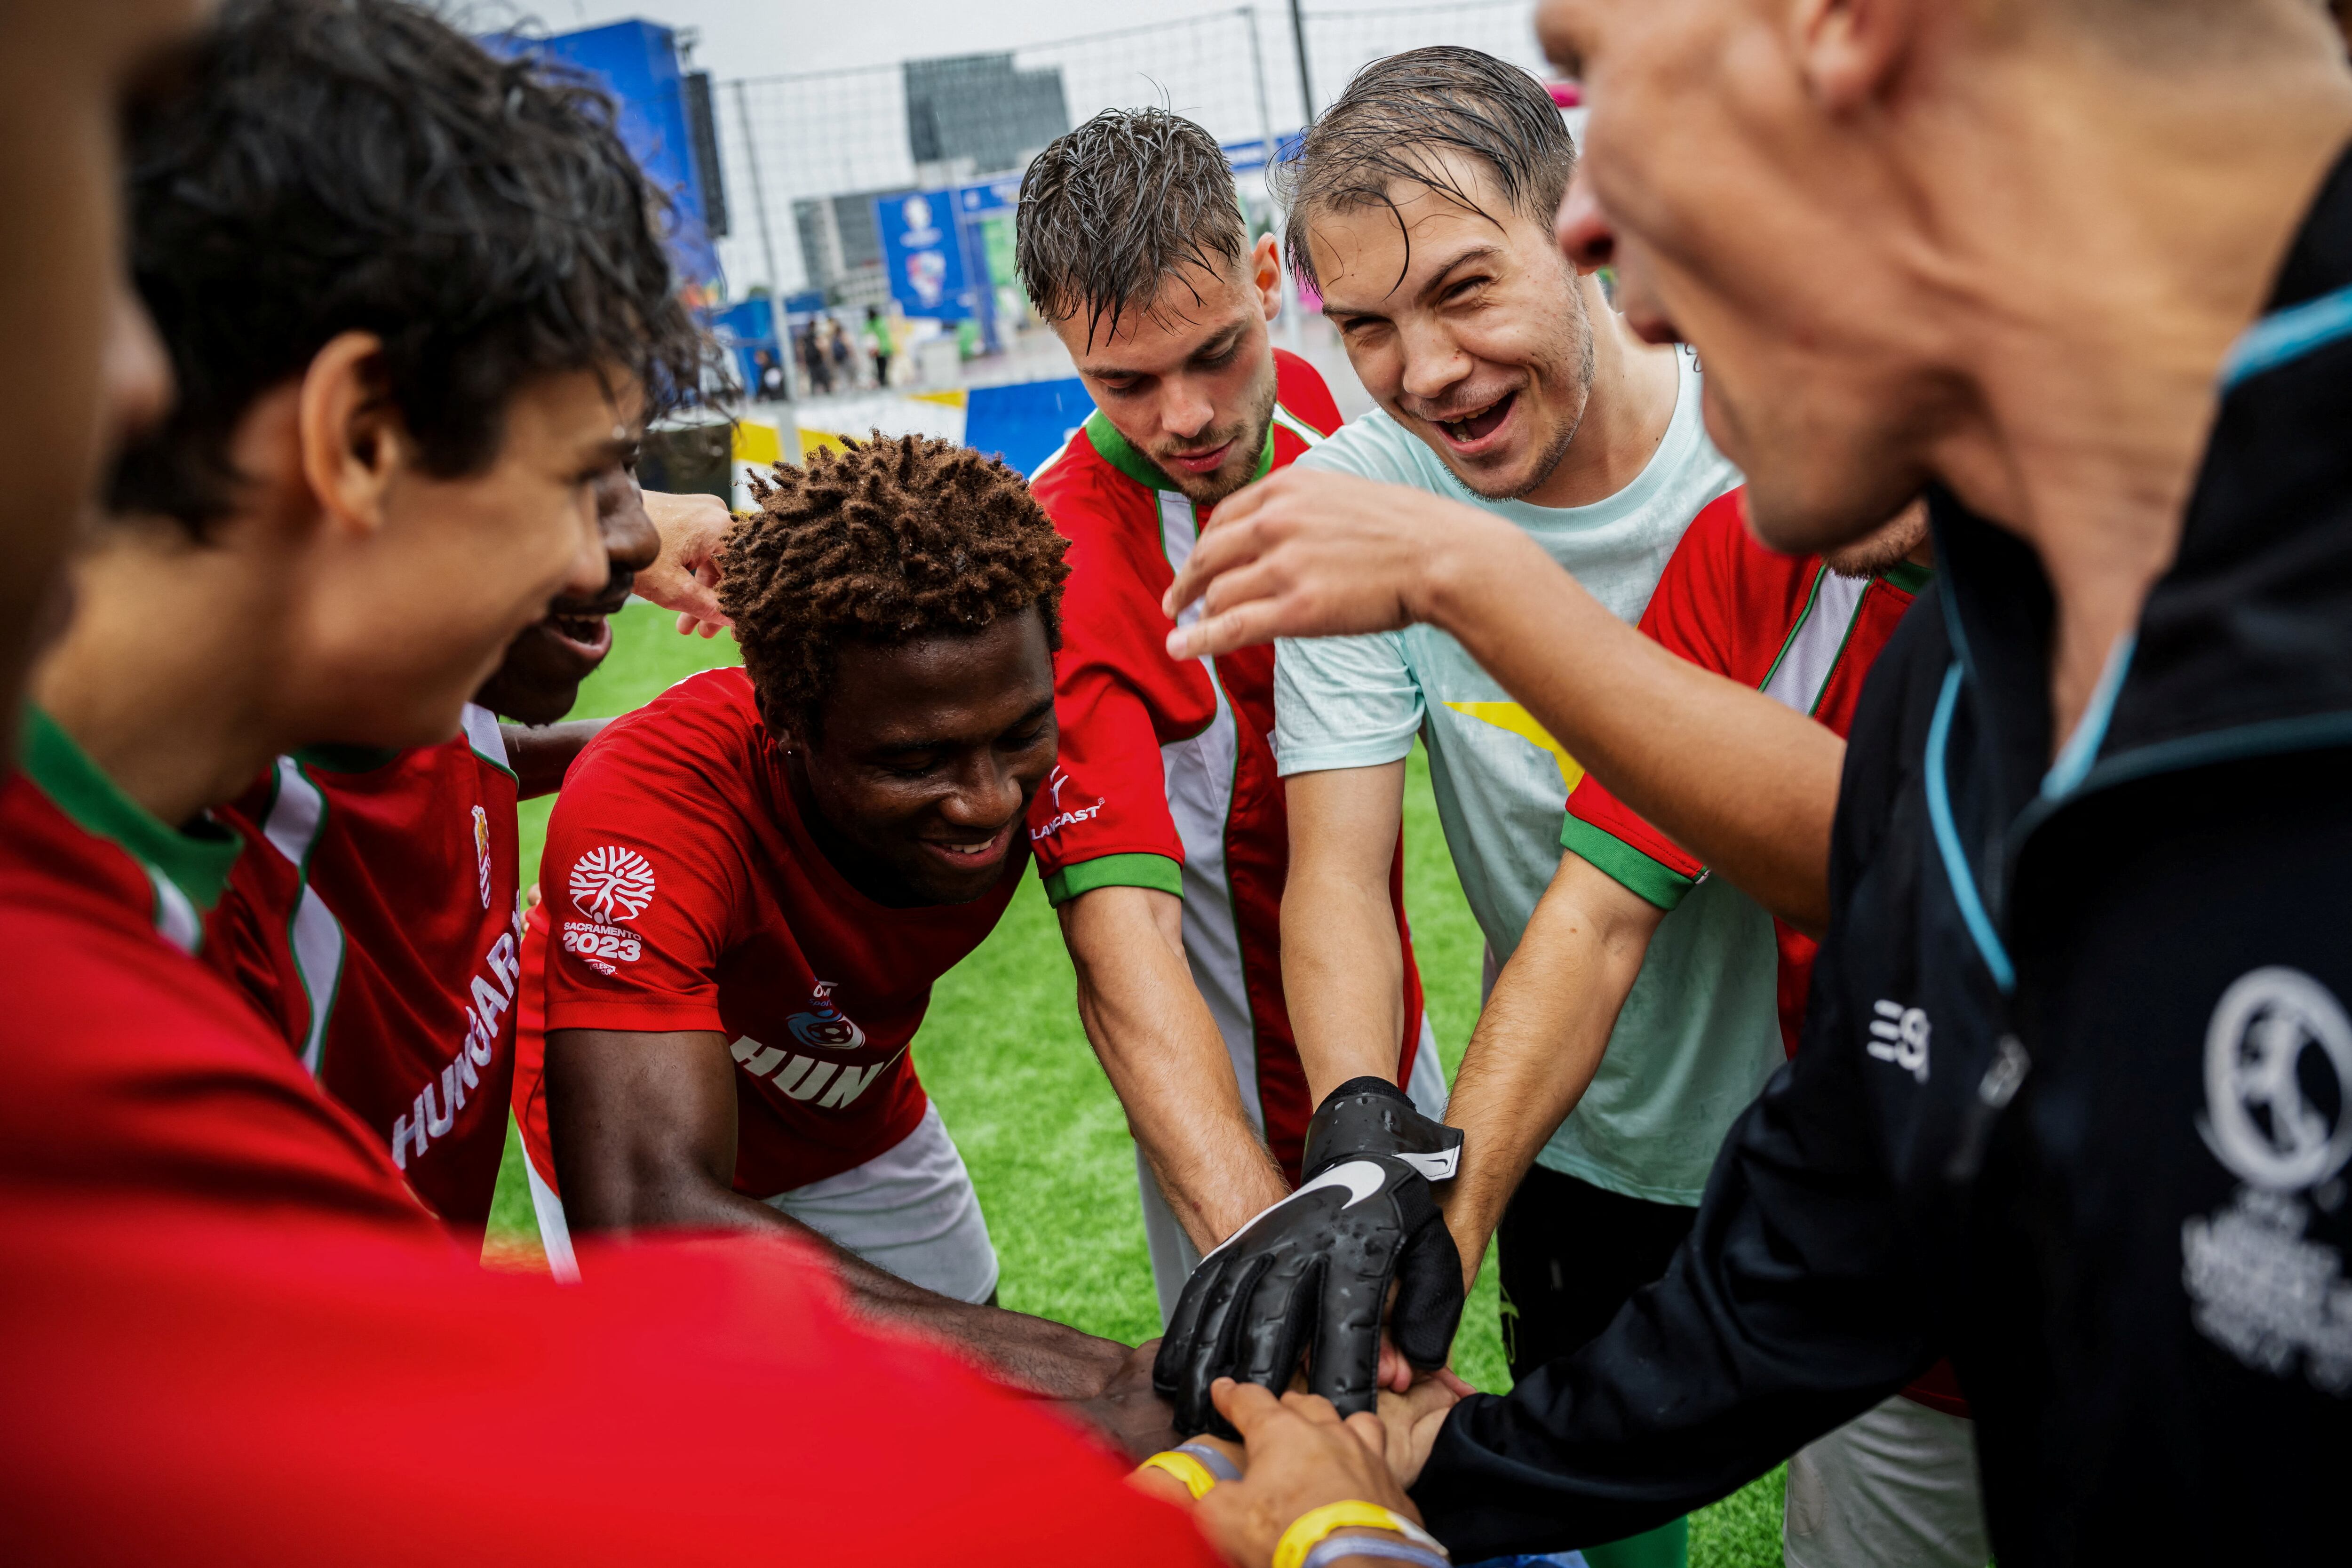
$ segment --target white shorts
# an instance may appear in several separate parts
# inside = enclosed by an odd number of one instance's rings
[[[1984,1519],[1971,1422],[1897,1395],[1799,1451],[1789,1462],[1784,1518],[1784,1559],[1789,1568],[1983,1568],[1992,1555]]]
[[[764,1202],[863,1259],[912,1284],[971,1303],[983,1302],[995,1291],[1000,1268],[971,1177],[934,1104],[929,1105],[917,1128],[895,1146],[846,1172],[770,1197]],[[531,1171],[531,1190],[546,1251],[557,1279],[578,1279],[562,1203]]]
[[[1163,1327],[1171,1320],[1185,1282],[1201,1258],[1176,1218],[1139,1146],[1137,1163],[1143,1226]],[[1449,1095],[1433,1030],[1425,1014],[1414,1067],[1405,1089],[1418,1109],[1433,1119],[1442,1119]]]

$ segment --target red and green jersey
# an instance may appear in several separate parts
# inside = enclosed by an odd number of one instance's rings
[[[1906,562],[1871,578],[1847,578],[1830,571],[1821,557],[1780,555],[1759,543],[1747,528],[1742,489],[1715,500],[1695,519],[1664,570],[1640,624],[1654,639],[1692,663],[1754,688],[1845,736],[1869,668],[1931,574]],[[1704,865],[1622,805],[1589,773],[1570,795],[1561,844],[1655,905],[1671,910],[1706,870]],[[1805,1004],[1815,942],[1776,921],[1780,953],[1779,1004],[1784,1047],[1793,1055]]]
[[[1866,579],[1840,576],[1818,556],[1787,556],[1765,549],[1747,529],[1743,490],[1734,489],[1709,505],[1694,521],[1666,567],[1640,624],[1643,631],[1686,660],[1759,689],[1845,737],[1869,670],[1931,573],[1905,562]],[[1706,870],[1704,865],[1630,810],[1588,773],[1570,796],[1561,843],[1651,902],[1670,910]],[[1780,950],[1779,1013],[1785,1048],[1793,1056],[1803,1020],[1816,942],[1775,920]],[[1919,1402],[1957,1415],[1969,1413],[1948,1363],[1940,1363],[1904,1392]]]
[[[1032,479],[1032,490],[1070,544],[1056,677],[1059,764],[1033,805],[1029,833],[1050,900],[1057,905],[1101,886],[1156,888],[1184,900],[1183,937],[1192,971],[1228,1046],[1244,1102],[1286,1172],[1296,1181],[1311,1105],[1283,998],[1278,927],[1289,844],[1283,787],[1274,760],[1274,649],[1265,646],[1181,663],[1167,656],[1161,597],[1209,520],[1097,410]],[[1319,375],[1303,359],[1276,350],[1276,404],[1258,473],[1290,463],[1339,426],[1339,414]],[[1405,1022],[1398,1080],[1409,1079],[1423,1033],[1421,988],[1404,916],[1400,855],[1390,886],[1402,949]]]
[[[446,742],[389,754],[331,747],[278,759],[269,775],[219,816],[250,842],[210,923],[208,957],[245,988],[320,1083],[368,1126],[425,1201],[454,1227],[478,1234],[487,1222],[503,1150],[514,1056],[513,1012],[520,966],[518,789],[494,714],[469,704],[459,734]]]
[[[0,949],[8,955],[7,1006],[0,1009],[0,1050],[10,1089],[0,1100],[0,1182],[85,1194],[159,1191],[271,1210],[289,1205],[430,1237],[439,1233],[373,1135],[322,1093],[235,986],[194,956],[204,942],[204,914],[218,898],[241,847],[236,835],[204,820],[183,831],[167,827],[121,792],[56,724],[37,711],[28,716],[19,774],[0,786]]]
[[[604,730],[571,767],[549,826],[541,880],[551,942],[545,942],[545,1028],[646,1033],[718,1031],[730,1040],[739,1110],[734,1190],[761,1199],[845,1172],[886,1152],[917,1130],[928,1102],[908,1052],[937,979],[986,938],[1018,887],[1026,858],[1017,845],[992,891],[969,904],[887,909],[867,899],[837,872],[812,839],[758,710],[750,679],[740,666],[697,674]],[[554,1167],[542,1117],[526,1127],[535,1167],[551,1180]],[[527,1107],[538,1100],[539,1063],[526,1060],[517,1099]]]

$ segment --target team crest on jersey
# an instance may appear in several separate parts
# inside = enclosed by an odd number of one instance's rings
[[[1107,801],[1099,797],[1090,805],[1065,806],[1064,795],[1071,781],[1065,768],[1057,764],[1048,778],[1045,789],[1052,815],[1045,825],[1031,830],[1033,843],[1055,836],[1064,827],[1089,820],[1100,814]]]
[[[576,859],[569,877],[569,890],[576,909],[584,916],[601,924],[635,920],[650,904],[656,886],[653,870],[646,857],[625,847],[608,845],[590,849]]]
[[[820,980],[814,983],[810,1010],[792,1016],[787,1024],[795,1039],[809,1048],[839,1051],[858,1049],[866,1044],[866,1037],[856,1024],[841,1012],[832,1000],[835,983]]]
[[[2242,1181],[2231,1205],[2211,1216],[2192,1216],[2182,1224],[2183,1279],[2200,1331],[2251,1367],[2280,1376],[2300,1367],[2310,1384],[2333,1395],[2352,1394],[2352,1285],[2344,1279],[2340,1251],[2305,1235],[2315,1213],[2340,1213],[2347,1197],[2340,1176],[2352,1156],[2352,1021],[2327,986],[2299,970],[2270,965],[2247,973],[2225,990],[2209,1024],[2204,1067],[2206,1108],[2197,1120],[2198,1131],[2215,1159]]]
[[[471,808],[475,844],[477,849],[479,894],[483,908],[487,910],[491,905],[493,870],[488,820],[485,810],[479,804]]]

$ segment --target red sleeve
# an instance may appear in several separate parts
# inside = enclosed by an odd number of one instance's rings
[[[727,801],[709,798],[704,780],[671,778],[642,752],[635,733],[605,736],[575,763],[551,813],[542,860],[541,883],[551,935],[546,982],[545,1027],[653,1032],[723,1029],[718,1001],[717,967],[734,939],[735,913],[748,902],[748,876],[740,851],[727,836],[734,810]]]
[[[1196,680],[1202,706],[1213,716],[1214,698],[1204,673],[1172,665],[1161,643],[1168,623],[1139,563],[1126,549],[1114,508],[1133,501],[1091,474],[1049,475],[1039,482],[1038,497],[1071,544],[1063,606],[1063,646],[1055,659],[1055,710],[1059,734],[1057,765],[1033,802],[1029,824],[1034,853],[1050,900],[1057,905],[1100,886],[1142,886],[1181,895],[1181,842],[1167,804],[1160,742],[1144,680]]]
[[[246,840],[220,900],[206,916],[201,958],[247,996],[295,1053],[299,1056],[310,1027],[310,1003],[299,976],[290,942],[290,924],[302,893],[302,872],[266,839],[260,825],[267,818],[271,796],[267,777],[233,805],[214,809],[213,816]]]
[[[1754,622],[1741,595],[1745,552],[1753,547],[1746,530],[1743,489],[1733,489],[1701,510],[1679,542],[1639,623],[1643,631],[1688,662],[1754,685],[1744,671],[1742,633]],[[1705,865],[1623,805],[1598,779],[1587,773],[1570,797],[1561,844],[1654,904],[1671,910],[1702,874]]]

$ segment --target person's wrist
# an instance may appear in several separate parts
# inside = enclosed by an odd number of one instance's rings
[[[1508,558],[1507,543],[1527,539],[1517,528],[1500,525],[1508,541],[1489,526],[1497,521],[1468,508],[1439,503],[1445,514],[1434,517],[1423,531],[1418,571],[1405,589],[1406,606],[1414,620],[1452,634],[1465,614],[1489,594],[1485,585],[1496,561]]]
[[[1441,1564],[1447,1561],[1444,1547],[1412,1521],[1385,1506],[1359,1500],[1348,1500],[1311,1509],[1291,1522],[1277,1541],[1271,1557],[1271,1568],[1324,1568],[1346,1556],[1369,1554]],[[1345,1531],[1356,1532],[1351,1550],[1344,1551],[1324,1544]],[[1412,1549],[1409,1553],[1390,1549],[1390,1544]]]
[[[1448,1560],[1441,1549],[1421,1545],[1394,1531],[1372,1531],[1360,1528],[1334,1532],[1309,1551],[1301,1561],[1301,1568],[1346,1568],[1349,1565],[1375,1562],[1386,1564],[1402,1562],[1415,1564],[1420,1568],[1446,1568]]]

